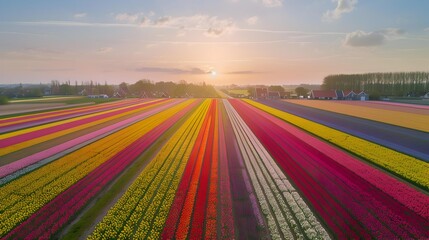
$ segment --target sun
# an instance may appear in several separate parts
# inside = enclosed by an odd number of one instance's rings
[[[211,76],[215,77],[217,74],[218,73],[214,70],[213,70],[210,72]]]

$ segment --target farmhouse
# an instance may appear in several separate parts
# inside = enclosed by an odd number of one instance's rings
[[[310,98],[312,99],[316,99],[337,100],[359,100],[364,101],[369,99],[369,95],[363,91],[361,91],[358,93],[352,90],[312,90],[310,94]]]
[[[343,95],[345,100],[352,100],[356,99],[357,95],[353,90],[345,90],[344,92],[343,90]]]
[[[276,91],[269,91],[268,94],[268,98],[271,99],[280,99],[281,97],[280,92]]]
[[[267,98],[268,96],[268,88],[260,87],[256,88],[255,89],[255,96],[253,97],[258,98]]]
[[[356,100],[359,100],[364,101],[369,100],[369,94],[368,94],[363,91],[361,91],[361,92],[357,94],[358,99]]]
[[[338,96],[336,91],[334,90],[312,90],[310,93],[310,98],[315,99],[334,99],[334,100],[338,99]]]

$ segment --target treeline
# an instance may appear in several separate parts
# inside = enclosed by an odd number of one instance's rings
[[[41,97],[45,95],[80,95],[84,96],[91,95],[99,95],[104,94],[110,97],[145,97],[149,98],[156,97],[219,97],[214,87],[203,82],[200,84],[187,83],[184,79],[177,83],[171,82],[153,82],[146,79],[137,81],[133,84],[129,84],[124,82],[118,85],[108,85],[107,83],[101,84],[97,82],[90,81],[77,83],[77,81],[73,82],[69,81],[61,82],[54,80],[49,84],[42,84],[38,85],[34,84],[30,85],[24,85],[20,84],[13,86],[13,85],[0,88],[0,95],[10,99],[15,98]]]
[[[344,90],[350,90],[361,91],[363,90],[369,94],[373,98],[388,96],[405,97],[403,96],[414,97],[418,97],[422,96],[429,91],[429,72],[399,72],[395,73],[377,73],[355,74],[349,74],[331,75],[324,78],[322,86],[322,89],[329,90],[337,89]]]
[[[13,98],[27,98],[32,97],[30,98],[37,97],[42,97],[44,94],[44,89],[48,86],[46,85],[31,85],[23,86],[22,84],[18,84],[18,85],[11,87],[4,87],[0,88],[0,96],[6,97],[10,99]]]
[[[76,82],[72,83],[69,81],[64,82],[60,82],[56,80],[52,80],[50,84],[39,84],[41,85],[33,84],[19,84],[15,86],[6,87],[0,88],[0,95],[5,96],[10,99],[15,98],[34,98],[41,97],[45,95],[90,95],[105,94],[111,96],[114,94],[114,86],[106,84],[108,83],[101,84],[91,81],[78,83]]]
[[[97,83],[99,82],[87,81],[78,83],[76,80],[73,84],[69,81],[63,82],[61,83],[56,80],[52,80],[49,88],[45,89],[45,93],[51,95],[92,95],[105,94],[111,97],[114,93],[114,86],[110,85],[109,86],[106,81],[104,84]]]
[[[205,82],[198,84],[187,83],[186,81],[182,80],[178,83],[170,82],[153,82],[144,78],[143,80],[140,80],[133,84],[121,83],[119,86],[119,94],[132,97],[193,97],[197,98],[204,97],[219,97],[214,87],[210,85],[206,85]]]

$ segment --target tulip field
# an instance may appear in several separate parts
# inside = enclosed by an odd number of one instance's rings
[[[323,101],[286,103],[281,101],[238,99],[132,99],[0,118],[0,235],[3,239],[239,239],[429,239],[429,162],[428,157],[429,126],[427,109],[416,108],[412,110],[406,106],[377,106],[368,111],[366,105],[342,103],[336,108]],[[352,127],[331,116],[344,113],[344,121],[356,122]],[[401,136],[411,141],[390,140]],[[389,115],[394,116],[393,120],[387,120]],[[377,130],[365,132],[372,127]]]

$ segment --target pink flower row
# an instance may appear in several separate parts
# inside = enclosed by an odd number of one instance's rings
[[[8,175],[23,168],[33,164],[39,161],[47,158],[79,144],[92,140],[104,134],[114,131],[116,131],[133,123],[156,113],[165,110],[179,102],[175,101],[151,110],[150,110],[138,115],[108,126],[106,127],[76,138],[42,151],[21,159],[0,167],[0,178]]]
[[[70,128],[77,127],[81,125],[95,121],[113,116],[130,111],[134,110],[157,103],[161,102],[168,101],[167,99],[163,99],[156,102],[142,103],[133,105],[124,109],[120,109],[115,111],[105,113],[90,117],[81,119],[50,127],[18,135],[4,139],[0,139],[0,147],[7,147],[36,138],[40,137]]]
[[[219,126],[219,171],[220,185],[219,183],[220,200],[221,216],[220,214],[221,234],[221,238],[226,239],[232,239],[235,235],[234,226],[234,222],[232,208],[232,200],[230,183],[230,179],[228,166],[228,162],[232,159],[228,159],[226,147],[225,134],[223,122],[223,115],[220,110],[218,116]]]
[[[142,102],[141,100],[134,100],[130,101],[120,101],[97,105],[93,105],[85,107],[74,108],[70,109],[60,110],[37,114],[33,114],[10,118],[0,119],[0,133],[7,132],[38,125],[70,118],[107,110],[122,107],[136,103],[137,101]]]

